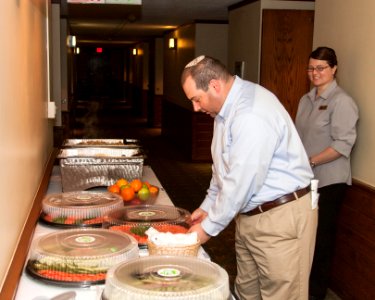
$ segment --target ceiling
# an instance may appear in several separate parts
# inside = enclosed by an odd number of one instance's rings
[[[62,17],[67,18],[70,34],[75,35],[77,39],[77,44],[133,44],[152,37],[161,37],[164,32],[175,29],[179,26],[197,21],[228,21],[228,7],[243,1],[240,0],[142,0],[142,5],[102,4],[77,4],[67,3],[67,0],[61,0],[61,13]]]

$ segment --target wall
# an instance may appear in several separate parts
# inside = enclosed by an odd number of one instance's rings
[[[259,83],[260,46],[260,32],[261,28],[260,13],[260,1],[255,2],[240,8],[229,11],[229,29],[228,52],[229,56],[228,61],[228,67],[231,72],[234,73],[234,66],[236,61],[245,61],[244,74],[244,79]]]
[[[188,24],[190,25],[183,26],[172,32],[164,36],[164,72],[163,83],[164,97],[170,101],[174,102],[181,106],[191,110],[191,105],[187,100],[182,90],[179,78],[180,78],[182,70],[189,61],[195,57],[195,36],[196,28],[194,24]],[[172,37],[177,38],[177,49],[168,49],[168,39]]]
[[[234,8],[229,11],[229,32],[228,51],[229,55],[228,62],[229,71],[234,72],[234,65],[236,61],[245,61],[244,75],[244,79],[259,83],[260,65],[261,33],[262,27],[262,9],[289,9],[312,10],[314,9],[314,2],[310,1],[301,1],[259,0],[246,5]]]
[[[181,87],[180,80],[181,73],[185,65],[197,56],[204,54],[216,57],[226,64],[227,60],[227,44],[228,24],[215,24],[197,23],[183,26],[164,36],[164,95],[168,100],[173,102],[192,111],[192,106],[186,98]],[[177,49],[168,49],[168,39],[172,37],[177,38]]]
[[[196,26],[195,45],[196,43],[195,52],[195,57],[202,55],[209,55],[218,59],[225,65],[227,65],[228,51],[227,53],[228,37],[228,24],[213,24],[197,23]]]
[[[29,211],[43,173],[45,164],[52,148],[52,122],[47,119],[47,102],[48,97],[47,76],[46,30],[47,0],[20,0],[16,1],[2,1],[0,15],[0,67],[0,174],[0,188],[1,192],[0,203],[0,233],[1,239],[0,254],[0,281],[1,287]]]
[[[375,72],[374,47],[375,49],[375,20],[374,16],[375,6],[375,1],[371,0],[316,0],[314,38],[313,44],[314,48],[321,45],[325,45],[334,48],[338,57],[338,82],[355,100],[359,106],[360,114],[360,119],[358,129],[358,139],[353,154],[352,165],[354,178],[364,183],[374,187],[375,185],[375,161],[373,158],[375,151],[375,137],[374,133],[375,125],[375,117],[374,119],[375,108],[373,98],[375,94],[374,76]]]

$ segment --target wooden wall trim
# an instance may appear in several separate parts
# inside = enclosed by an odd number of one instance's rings
[[[375,188],[353,179],[353,185],[348,188],[339,216],[334,257],[333,261],[331,277],[331,288],[343,299],[375,299]]]
[[[48,186],[51,172],[58,152],[58,148],[54,148],[46,164],[43,176],[34,199],[32,207],[21,235],[20,240],[16,249],[15,254],[10,264],[10,267],[8,273],[5,278],[3,286],[0,293],[0,299],[5,300],[10,300],[14,298],[23,269],[29,249],[31,238],[38,220],[40,213],[42,200],[46,193]]]

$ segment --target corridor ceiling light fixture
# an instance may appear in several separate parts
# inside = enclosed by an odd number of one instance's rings
[[[135,57],[138,53],[138,52],[137,48],[133,48],[132,52]]]
[[[168,44],[168,48],[171,49],[176,49],[177,47],[177,39],[175,38],[169,38]]]
[[[72,35],[68,35],[67,38],[67,46],[71,48],[74,48],[76,45],[76,36]]]

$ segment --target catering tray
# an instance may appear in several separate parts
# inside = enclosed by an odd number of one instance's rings
[[[63,228],[86,227],[101,227],[103,222],[104,217],[109,211],[123,207],[123,201],[120,195],[108,192],[76,191],[78,192],[71,192],[51,194],[45,196],[42,202],[42,212],[39,219],[41,223],[55,227]]]
[[[136,240],[131,236],[124,233],[111,231],[103,229],[85,228],[81,229],[72,229],[64,230],[45,235],[37,239],[35,246],[31,249],[31,253],[26,268],[27,273],[36,279],[49,283],[61,286],[82,287],[98,284],[103,284],[108,269],[114,265],[127,260],[139,257],[139,252]]]
[[[173,206],[165,205],[137,205],[133,206],[126,206],[122,208],[114,210],[104,216],[103,227],[111,230],[124,232],[133,236],[141,247],[147,247],[147,240],[148,238],[145,232],[148,228],[152,226],[160,232],[183,233],[187,232],[189,227],[191,214],[185,209]]]
[[[109,186],[113,184],[120,178],[125,178],[129,180],[142,177],[144,160],[145,157],[141,148],[117,148],[95,147],[80,147],[76,148],[66,148],[60,149],[58,156],[60,160],[60,167],[62,178],[63,192],[84,190],[99,186]]]
[[[140,143],[141,142],[137,139],[66,139],[63,143],[62,147],[116,147],[120,148],[125,147],[139,147]]]
[[[125,299],[138,300],[144,299],[151,300],[171,299],[186,300],[226,300],[230,298],[229,281],[227,272],[223,268],[216,264],[209,261],[191,257],[167,256],[152,256],[148,257],[143,257],[125,262],[112,267],[108,271],[104,290],[102,296],[102,300],[127,300]]]

